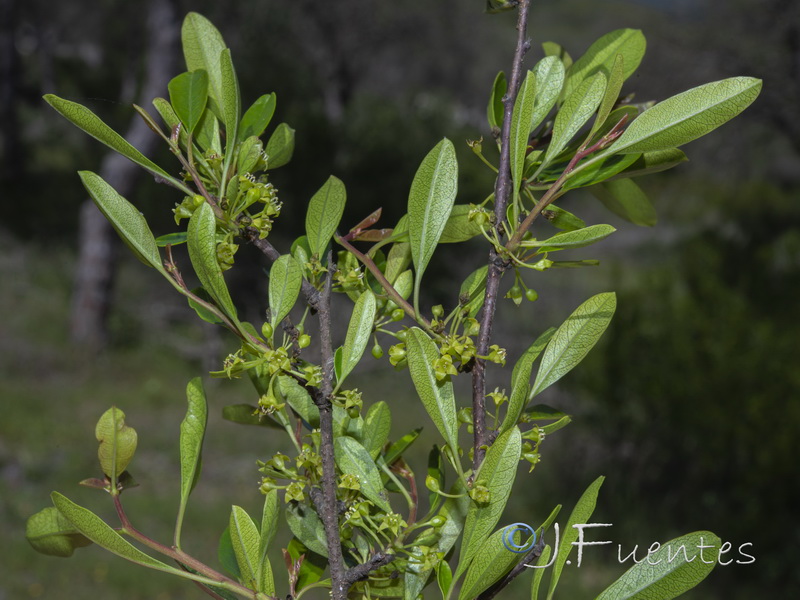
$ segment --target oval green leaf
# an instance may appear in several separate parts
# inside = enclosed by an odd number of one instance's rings
[[[513,368],[511,380],[511,392],[505,418],[498,432],[503,433],[516,425],[527,402],[531,373],[535,361],[541,353],[555,332],[555,328],[549,328],[537,338],[529,348],[522,355]]]
[[[236,310],[227,288],[217,259],[216,244],[216,221],[211,205],[204,203],[196,209],[189,221],[187,229],[187,242],[190,259],[193,267],[203,287],[226,314],[236,321]]]
[[[536,76],[532,71],[528,71],[517,95],[513,109],[509,142],[510,156],[510,167],[514,189],[514,197],[518,196],[522,181],[530,133],[533,128],[533,122],[536,93]]]
[[[698,531],[681,536],[667,542],[652,554],[648,553],[647,559],[640,562],[629,569],[615,582],[600,594],[596,600],[670,600],[681,595],[698,584],[707,577],[717,564],[721,540],[710,531]]]
[[[269,277],[269,288],[268,293],[271,316],[270,321],[274,331],[289,313],[295,304],[300,294],[302,282],[302,268],[291,255],[286,254],[279,257],[270,268]]]
[[[594,511],[599,490],[604,480],[603,475],[594,481],[581,496],[571,514],[562,534],[562,538],[559,544],[552,570],[548,591],[547,600],[551,600],[565,564],[574,546],[573,544],[578,538],[580,531],[572,526],[576,524],[587,524]]]
[[[195,12],[190,12],[185,18],[182,26],[181,35],[183,51],[188,71],[205,70],[208,75],[208,91],[212,108],[219,118],[223,118],[222,108],[222,79],[220,57],[226,46],[221,34],[211,22],[203,16]]]
[[[112,485],[116,483],[116,478],[125,471],[135,453],[138,441],[136,430],[125,424],[125,413],[116,407],[112,406],[101,416],[96,425],[95,432],[96,438],[99,443],[98,456],[103,473],[112,480]]]
[[[678,147],[702,136],[717,128],[740,113],[752,103],[758,95],[762,86],[761,80],[749,77],[734,77],[693,88],[661,102],[647,110],[634,120],[621,136],[601,154],[650,152]]]
[[[536,89],[535,105],[531,121],[531,131],[545,119],[555,104],[561,92],[565,77],[565,64],[556,56],[546,56],[535,65],[533,69],[537,84]]]
[[[500,129],[502,128],[504,115],[504,106],[503,99],[507,90],[507,80],[504,72],[500,71],[495,79],[492,87],[492,91],[487,108],[487,119],[490,127]]]
[[[328,557],[328,551],[326,538],[323,524],[316,512],[310,506],[301,504],[296,502],[290,502],[285,511],[286,520],[290,530],[307,548],[325,557]]]
[[[56,509],[84,536],[101,547],[125,559],[140,565],[171,573],[179,573],[181,572],[149,556],[128,542],[117,532],[99,517],[87,509],[76,504],[58,492],[52,492],[51,498]]]
[[[627,79],[638,67],[645,53],[646,47],[646,39],[640,30],[628,29],[618,29],[603,36],[593,43],[583,56],[576,60],[569,71],[564,91],[565,97],[572,93],[581,83],[596,73],[602,71],[611,73],[617,55],[622,55],[624,67],[623,74],[623,80]]]
[[[173,185],[191,195],[191,190],[147,158],[120,135],[111,128],[89,109],[77,103],[66,100],[51,94],[43,97],[55,110],[83,131],[153,174],[168,181]]]
[[[377,506],[387,512],[391,511],[378,469],[369,453],[361,444],[351,437],[341,436],[334,439],[334,452],[336,464],[343,473],[353,475],[358,479],[360,486],[360,492]]]
[[[229,528],[232,545],[240,573],[240,578],[245,585],[256,589],[258,580],[258,566],[260,561],[259,548],[259,533],[255,524],[245,510],[235,504],[232,508],[229,523]]]
[[[27,518],[25,538],[38,553],[52,556],[65,557],[71,556],[76,548],[90,545],[92,541],[79,532],[55,507],[48,507]]]
[[[388,440],[391,428],[391,413],[387,403],[383,401],[379,401],[371,406],[368,411],[364,421],[363,438],[363,445],[370,454],[373,459],[377,458],[384,446]]]
[[[197,377],[191,380],[188,384],[186,390],[188,408],[180,427],[181,490],[179,514],[183,514],[189,495],[199,478],[202,448],[207,422],[207,402],[201,378]]]
[[[263,134],[272,119],[276,106],[276,96],[274,92],[270,94],[263,95],[258,98],[245,113],[239,125],[238,137],[240,142],[252,136],[259,137]]]
[[[343,214],[346,201],[346,191],[343,182],[334,176],[330,176],[324,185],[314,194],[309,203],[305,224],[308,244],[311,252],[321,258],[324,251],[334,234]]]
[[[549,342],[542,359],[533,387],[529,396],[529,400],[560,379],[580,362],[597,342],[609,324],[616,307],[616,295],[612,293],[602,293],[592,297],[579,306],[558,329]]]
[[[421,278],[439,241],[453,206],[457,190],[458,169],[454,146],[448,139],[444,138],[425,157],[416,173],[410,189],[408,204],[408,223],[411,254],[416,273],[414,297],[414,305],[418,308],[418,298]]]
[[[222,110],[226,133],[226,142],[225,159],[227,165],[232,160],[238,132],[238,128],[241,112],[241,99],[238,80],[232,61],[230,48],[224,48],[219,57],[220,65]]]
[[[469,220],[469,214],[472,209],[471,205],[463,204],[453,205],[452,210],[448,218],[444,229],[440,238],[440,243],[457,243],[466,241],[481,234],[481,229],[475,220]]]
[[[547,252],[565,249],[585,247],[604,239],[617,230],[613,226],[604,224],[597,224],[576,230],[557,234],[554,236],[545,240],[534,240],[523,242],[521,245],[527,248],[539,248],[541,252]]]
[[[280,123],[275,129],[267,143],[265,151],[267,155],[267,169],[270,170],[278,168],[288,163],[292,157],[295,145],[295,130],[285,123]]]
[[[500,580],[515,565],[523,558],[524,554],[513,552],[508,549],[504,537],[506,533],[504,529],[500,529],[492,534],[481,546],[478,552],[481,559],[473,561],[468,569],[458,597],[459,600],[471,600]],[[520,544],[520,531],[514,533],[516,544]]]
[[[89,171],[80,171],[79,175],[84,186],[99,209],[109,221],[126,244],[142,262],[157,269],[165,275],[158,249],[155,239],[143,215],[128,201],[98,175]]]
[[[452,382],[448,380],[440,381],[436,377],[432,364],[438,359],[440,355],[436,345],[425,332],[416,327],[408,330],[406,340],[408,365],[410,374],[418,395],[428,413],[439,431],[447,442],[456,457],[457,455],[457,418],[454,392]]]
[[[489,502],[482,505],[470,501],[465,523],[459,563],[453,578],[457,579],[468,567],[499,520],[510,495],[516,475],[521,449],[521,432],[516,426],[499,436],[488,450],[475,479],[487,487],[490,494]]]
[[[361,359],[370,339],[376,314],[376,300],[373,293],[367,288],[359,297],[355,304],[348,328],[342,352],[341,374],[338,383],[340,384],[352,371]]]
[[[652,227],[657,223],[657,214],[652,204],[643,191],[636,183],[629,179],[620,179],[611,181],[606,181],[589,189],[596,196],[606,208],[621,218],[636,225]]]
[[[566,99],[555,119],[552,138],[539,171],[557,157],[588,120],[597,109],[604,95],[607,84],[605,73],[599,72],[581,83]]]
[[[208,95],[208,74],[203,68],[194,71],[182,73],[171,80],[168,85],[171,105],[188,133],[192,133],[201,119],[206,106]]]

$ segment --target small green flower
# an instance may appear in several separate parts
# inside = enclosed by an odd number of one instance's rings
[[[481,482],[477,482],[469,492],[470,497],[479,505],[485,505],[489,503],[491,495],[489,489]]]
[[[293,482],[286,488],[285,503],[294,500],[300,502],[305,501],[305,496],[303,492],[304,488],[304,485],[298,482]]]
[[[361,488],[360,483],[357,476],[348,473],[340,476],[338,488],[359,491]]]

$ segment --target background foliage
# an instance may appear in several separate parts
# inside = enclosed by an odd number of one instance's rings
[[[800,496],[795,474],[798,377],[790,359],[797,340],[796,300],[800,287],[798,110],[800,16],[793,2],[712,1],[700,2],[541,2],[535,5],[532,36],[562,41],[576,55],[601,34],[615,27],[642,27],[651,45],[635,89],[657,99],[702,82],[745,72],[765,79],[765,97],[733,124],[691,146],[692,164],[646,182],[662,221],[654,231],[624,227],[607,243],[603,265],[580,290],[564,271],[545,273],[542,285],[564,286],[539,308],[543,322],[560,320],[591,290],[619,289],[618,310],[609,332],[585,365],[550,394],[575,417],[571,435],[552,439],[533,491],[511,501],[508,514],[541,517],[551,498],[575,497],[599,472],[608,475],[597,518],[615,524],[613,539],[630,547],[696,528],[709,528],[733,543],[754,542],[755,566],[718,568],[693,597],[766,597],[797,588],[795,508]],[[182,415],[183,381],[225,350],[211,332],[197,326],[178,298],[162,301],[163,283],[123,259],[111,317],[112,345],[105,355],[88,360],[67,345],[66,324],[77,210],[82,199],[74,171],[99,162],[103,149],[43,106],[41,94],[54,91],[87,104],[124,131],[142,72],[137,60],[145,40],[139,4],[111,1],[95,4],[4,1],[1,30],[6,59],[2,75],[2,202],[0,206],[0,305],[9,317],[0,323],[0,393],[5,414],[0,427],[0,517],[5,536],[0,597],[85,597],[101,583],[117,598],[193,598],[190,586],[156,575],[147,578],[93,549],[68,564],[37,557],[22,539],[22,524],[52,488],[71,490],[94,460],[86,442],[98,414],[112,401],[125,408],[129,422],[148,435],[138,454],[147,494],[129,493],[130,510],[154,530],[172,518],[175,485],[158,485],[175,471],[177,451],[170,441]],[[356,199],[383,206],[388,223],[401,214],[417,160],[445,133],[454,141],[483,133],[483,109],[491,80],[511,46],[511,20],[482,16],[479,7],[461,1],[380,3],[354,0],[332,4],[331,11],[309,11],[310,3],[236,2],[233,6],[187,1],[179,10],[201,10],[221,28],[234,51],[245,98],[273,88],[281,98],[276,119],[298,124],[296,159],[273,179],[288,182],[283,223],[302,227],[305,201],[331,171],[348,184],[351,218],[363,216]],[[190,534],[211,558],[232,496],[260,501],[248,455],[275,451],[262,436],[212,419],[206,457],[214,457],[189,517],[209,525]],[[612,552],[582,568],[577,596],[601,589],[608,568],[621,573]],[[487,173],[457,144],[465,203]],[[142,180],[130,199],[143,209],[169,202],[152,181]],[[518,352],[512,333],[537,327],[510,319],[497,325],[508,337],[508,353]],[[236,400],[234,387],[209,389],[212,411]],[[255,312],[263,291],[247,289],[244,278],[236,294]],[[365,394],[382,389],[380,381],[363,372]],[[409,411],[406,423],[395,423],[398,432],[421,418]],[[439,268],[439,277],[464,277]],[[410,392],[396,387],[398,403]]]

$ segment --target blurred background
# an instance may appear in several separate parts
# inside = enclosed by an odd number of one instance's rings
[[[69,561],[36,555],[24,539],[24,519],[48,504],[53,488],[111,518],[111,505],[103,495],[76,485],[96,473],[94,421],[115,403],[139,431],[140,447],[132,471],[142,486],[125,494],[126,507],[140,530],[168,538],[177,504],[178,436],[188,378],[216,368],[235,342],[202,322],[152,270],[141,268],[87,203],[75,171],[98,170],[145,213],[157,235],[170,232],[175,193],[128,167],[45,105],[40,96],[49,92],[83,103],[168,168],[179,166],[129,108],[166,94],[166,82],[183,68],[178,42],[179,22],[188,10],[200,11],[218,25],[233,53],[246,106],[262,93],[277,92],[276,122],[286,121],[298,131],[294,160],[272,176],[285,208],[272,242],[282,251],[301,231],[307,199],[333,172],[348,188],[347,225],[382,205],[384,226],[391,226],[404,211],[411,179],[423,155],[444,135],[456,142],[460,161],[459,202],[481,201],[491,190],[492,176],[463,143],[489,134],[484,109],[496,71],[509,68],[514,42],[513,15],[484,15],[482,0],[339,1],[335,2],[109,0],[62,2],[0,0],[0,368],[0,529],[0,600],[26,598],[176,599],[205,597],[188,583],[143,571],[96,548],[80,549]],[[616,555],[694,530],[710,529],[735,548],[749,542],[755,564],[720,566],[689,598],[775,598],[800,588],[800,544],[798,455],[800,356],[800,4],[791,0],[536,0],[531,16],[529,68],[541,57],[540,42],[557,40],[576,58],[600,35],[620,27],[642,28],[649,42],[646,59],[622,91],[656,101],[708,81],[742,74],[764,78],[764,90],[754,105],[730,124],[685,148],[691,162],[640,181],[657,208],[660,223],[653,229],[636,228],[601,210],[592,197],[577,192],[562,203],[590,223],[611,223],[619,232],[574,257],[601,259],[597,269],[551,270],[525,280],[541,294],[536,304],[502,304],[496,332],[513,362],[536,334],[560,322],[589,295],[616,289],[619,303],[612,325],[587,360],[541,400],[572,414],[575,422],[543,443],[543,460],[530,477],[522,470],[503,521],[541,522],[556,503],[563,503],[562,524],[583,489],[600,474],[606,475],[594,521],[614,524],[605,534],[615,545],[587,550],[582,567],[566,571],[561,597],[591,598],[626,569]],[[232,502],[257,513],[261,502],[254,458],[266,459],[283,442],[268,430],[253,431],[219,419],[223,405],[256,400],[247,383],[206,379],[211,408],[202,482],[195,491],[184,533],[190,551],[212,563]],[[428,420],[410,389],[409,377],[371,360],[355,377],[368,405],[383,398],[394,407],[393,439]],[[485,248],[478,242],[441,250],[428,277],[429,304],[457,302],[450,290],[485,259]],[[258,320],[267,298],[260,257],[244,246],[228,282],[245,313]],[[410,466],[423,473],[428,447],[419,441]],[[508,598],[528,598],[529,577],[521,577]]]

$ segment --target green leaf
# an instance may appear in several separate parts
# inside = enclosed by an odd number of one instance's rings
[[[238,138],[240,142],[252,136],[259,137],[263,134],[272,119],[276,106],[276,96],[274,92],[270,94],[263,95],[258,98],[245,113],[239,125]]]
[[[472,208],[469,204],[459,204],[453,206],[452,210],[448,218],[439,241],[441,243],[457,243],[466,241],[481,234],[481,229],[475,220],[469,220],[469,214]]]
[[[555,332],[555,328],[549,328],[536,339],[533,343],[521,356],[513,368],[511,380],[511,392],[508,407],[505,418],[498,432],[503,433],[516,425],[526,403],[530,384],[530,380],[533,364],[545,347]]]
[[[542,48],[546,57],[554,56],[561,61],[565,69],[569,69],[573,63],[573,60],[569,53],[560,45],[551,41],[542,43]]]
[[[476,482],[483,482],[490,492],[489,502],[482,505],[471,502],[467,513],[459,563],[454,576],[456,580],[465,571],[499,520],[501,516],[511,492],[515,478],[521,449],[521,432],[516,426],[499,436],[489,449],[475,479]]]
[[[327,544],[323,524],[316,512],[310,506],[301,504],[296,502],[290,502],[286,508],[285,513],[287,523],[292,533],[307,547],[318,554],[327,557],[328,553]]]
[[[96,438],[99,443],[98,456],[103,473],[112,480],[112,484],[116,484],[116,478],[124,472],[135,454],[138,440],[136,430],[125,424],[125,416],[124,412],[113,406],[101,416],[96,425],[95,432]]]
[[[626,170],[639,159],[643,155],[631,154],[626,155],[617,155],[609,156],[603,160],[591,163],[585,168],[578,170],[574,176],[569,176],[566,180],[563,189],[567,190],[591,185],[602,182],[611,178]]]
[[[223,117],[222,108],[223,104],[222,79],[220,57],[226,46],[221,34],[209,20],[195,12],[191,12],[185,17],[182,27],[181,36],[184,55],[188,71],[205,70],[208,75],[208,90],[210,103],[213,111],[221,118]]]
[[[267,492],[264,503],[260,533],[259,550],[260,561],[262,562],[266,559],[267,553],[275,537],[280,513],[279,504],[278,491],[273,489]]]
[[[294,379],[291,377],[282,375],[278,377],[278,387],[281,394],[284,399],[299,416],[308,424],[310,428],[319,428],[320,424],[320,419],[319,410],[311,398],[307,390]]]
[[[559,410],[544,404],[538,404],[525,411],[526,415],[533,421],[544,420],[556,420],[568,415]]]
[[[639,66],[646,50],[646,40],[640,30],[628,29],[619,29],[606,34],[593,43],[583,56],[578,59],[570,68],[564,90],[564,96],[566,97],[579,87],[582,82],[599,72],[611,73],[617,55],[622,55],[624,67],[623,74],[623,81],[627,79]]]
[[[555,104],[561,92],[565,77],[565,65],[557,56],[546,56],[535,65],[532,71],[535,76],[537,84],[536,89],[535,105],[532,117],[531,131],[541,123],[547,116]]]
[[[208,95],[208,74],[203,68],[194,71],[182,73],[171,80],[168,85],[171,105],[188,133],[192,133],[201,119],[206,106]]]
[[[581,361],[597,342],[607,327],[614,313],[616,306],[616,295],[612,293],[602,293],[592,297],[579,306],[558,329],[549,342],[542,359],[533,387],[529,396],[529,400],[560,379]]]
[[[363,445],[370,454],[373,460],[377,458],[387,441],[389,437],[391,426],[391,413],[387,403],[383,401],[379,401],[371,406],[368,411],[364,422]]]
[[[361,444],[351,437],[341,436],[334,439],[334,451],[336,463],[343,473],[353,475],[358,479],[360,486],[360,492],[377,506],[388,513],[391,509],[381,479],[380,473],[369,453]]]
[[[646,195],[636,183],[629,179],[621,179],[612,181],[606,181],[596,186],[591,187],[590,191],[599,199],[606,208],[624,220],[640,226],[654,226],[657,221],[657,215],[654,208]]]
[[[601,71],[581,83],[566,99],[555,119],[552,138],[539,171],[557,157],[588,120],[598,107],[605,93],[607,82],[606,77]]]
[[[238,506],[233,505],[229,522],[230,536],[237,564],[239,568],[241,581],[248,587],[256,588],[258,580],[259,550],[259,533],[255,524],[245,510]]]
[[[155,239],[156,245],[159,247],[165,247],[169,245],[173,246],[182,244],[187,241],[187,236],[186,232],[176,232],[168,234],[162,235]]]
[[[230,574],[237,579],[241,579],[241,575],[233,548],[230,532],[230,527],[227,525],[220,538],[218,546],[218,559],[225,570]]]
[[[239,149],[236,168],[238,173],[249,173],[254,171],[263,151],[263,145],[259,139],[254,136],[250,136],[243,141]]]
[[[569,415],[565,415],[553,423],[540,427],[541,431],[546,435],[549,435],[561,429],[567,425],[572,421],[571,417]]]
[[[696,531],[671,540],[652,553],[648,553],[647,559],[636,564],[599,595],[596,600],[671,600],[699,584],[717,565],[721,540],[710,531]],[[712,548],[711,552],[702,552]]]
[[[189,382],[186,389],[188,408],[180,427],[181,486],[180,513],[182,514],[188,501],[189,495],[199,478],[201,454],[207,420],[207,402],[201,378],[197,377]]]
[[[255,406],[248,404],[236,404],[224,407],[222,413],[223,419],[239,424],[261,426],[275,429],[284,430],[282,426],[269,416],[261,414],[260,410]]]
[[[492,87],[492,91],[487,108],[487,117],[490,127],[500,129],[502,128],[504,117],[504,106],[503,99],[507,90],[507,80],[504,72],[500,71],[495,79]]]
[[[373,293],[367,288],[359,297],[355,304],[348,328],[343,348],[340,378],[338,380],[339,385],[352,371],[361,359],[369,341],[376,314],[376,300]]]
[[[274,330],[289,313],[299,297],[302,281],[302,269],[293,257],[289,254],[280,256],[273,264],[269,273],[269,303],[271,315],[270,322]]]
[[[101,547],[125,559],[140,565],[175,574],[177,570],[151,557],[132,545],[99,517],[87,509],[74,503],[58,492],[52,492],[51,498],[55,507],[67,521],[84,536]]]
[[[324,185],[314,194],[309,203],[305,224],[308,244],[311,252],[321,258],[327,246],[334,234],[343,214],[346,201],[346,192],[344,184],[334,176],[330,176]]]
[[[514,196],[517,197],[522,184],[523,175],[530,133],[534,126],[533,121],[536,96],[536,76],[532,71],[528,71],[517,95],[513,110],[509,143],[510,153],[510,167],[514,189]]]
[[[676,148],[672,148],[664,150],[648,152],[641,155],[631,164],[615,178],[632,177],[636,177],[666,170],[688,160],[685,154],[680,150]],[[635,155],[624,155],[627,156],[637,156]]]
[[[392,444],[390,446],[383,458],[389,466],[402,455],[405,451],[419,436],[423,428],[420,427],[406,434]]]
[[[448,380],[440,381],[436,378],[433,367],[433,362],[440,356],[437,346],[423,330],[414,327],[408,330],[406,340],[408,365],[410,374],[418,395],[428,413],[439,431],[449,445],[455,456],[458,456],[457,429],[457,419],[455,399],[452,382]]]
[[[225,124],[226,134],[225,165],[230,165],[233,158],[241,112],[241,99],[238,81],[231,58],[231,52],[229,48],[225,48],[220,55],[221,97],[222,116]],[[227,174],[227,167],[223,172]]]
[[[99,209],[110,222],[122,239],[140,260],[146,264],[155,268],[166,276],[155,239],[145,219],[135,206],[120,195],[106,182],[98,175],[89,171],[80,171],[79,175],[84,186]]]
[[[208,107],[204,112],[194,137],[198,145],[205,151],[211,150],[218,155],[223,155],[222,146],[220,136],[220,128],[218,119]]]
[[[473,561],[468,569],[458,597],[461,600],[471,600],[498,581],[515,565],[523,558],[522,554],[513,552],[507,548],[504,538],[506,532],[504,528],[493,533],[481,546],[478,552],[481,559]],[[515,531],[516,543],[520,543],[520,531]]]
[[[609,225],[599,224],[586,227],[581,229],[557,234],[554,236],[545,240],[532,240],[523,242],[522,245],[527,248],[539,248],[541,252],[548,252],[557,250],[584,247],[603,240],[617,230]]]
[[[444,599],[447,597],[450,588],[452,584],[452,571],[447,561],[442,559],[436,567],[437,579],[437,583]]]
[[[531,600],[538,600],[539,594],[539,590],[545,570],[543,566],[549,563],[550,556],[552,549],[549,545],[545,545],[539,558],[535,564],[541,568],[534,569],[534,575],[532,580],[531,595]]]
[[[285,123],[280,123],[273,132],[268,141],[265,151],[267,155],[267,169],[272,170],[285,165],[291,160],[295,145],[295,130]]]
[[[464,307],[468,311],[469,317],[474,318],[483,305],[485,300],[485,289],[488,270],[488,266],[482,266],[475,270],[465,279],[460,288],[459,295],[460,303],[462,299],[466,299],[466,303],[462,303]]]
[[[548,591],[547,600],[551,600],[565,564],[573,548],[573,543],[578,539],[579,533],[578,529],[572,526],[576,524],[587,524],[595,508],[598,492],[604,480],[602,475],[590,485],[578,501],[569,518],[564,530],[556,555],[552,570]]]
[[[54,507],[47,507],[28,518],[26,525],[26,539],[34,549],[39,553],[52,556],[65,557],[71,556],[76,548],[90,545],[92,541],[83,535]]]
[[[235,307],[229,293],[219,264],[217,260],[216,243],[216,222],[213,210],[208,203],[203,203],[192,215],[187,228],[189,256],[193,267],[203,287],[209,294],[220,308],[232,319],[237,320]]]
[[[458,168],[453,144],[445,137],[425,157],[416,173],[410,189],[408,204],[408,224],[411,253],[416,272],[414,298],[414,305],[417,309],[421,278],[439,241],[454,203],[457,189]]]
[[[589,135],[590,139],[595,134],[606,121],[618,99],[624,80],[624,59],[622,54],[617,54],[608,76],[608,82],[604,96],[599,106],[596,118]]]
[[[734,77],[720,81],[708,83],[681,93],[657,104],[640,115],[611,146],[597,156],[619,153],[642,153],[669,149],[683,145],[710,132],[739,114],[753,102],[762,88],[761,80],[749,77]]]
[[[160,167],[148,159],[90,110],[82,105],[48,94],[43,97],[55,110],[83,131],[151,173],[170,182],[187,193],[192,193],[189,189],[172,177]]]
[[[187,297],[188,304],[197,314],[201,319],[212,324],[218,324],[223,322],[220,316],[190,297]],[[213,306],[214,304],[213,300],[207,292],[201,287],[199,287],[192,290],[192,294],[193,294]]]
[[[555,205],[551,204],[548,208],[543,211],[543,216],[554,226],[559,229],[567,231],[572,231],[586,227],[586,223],[581,219],[568,211],[560,208]]]

